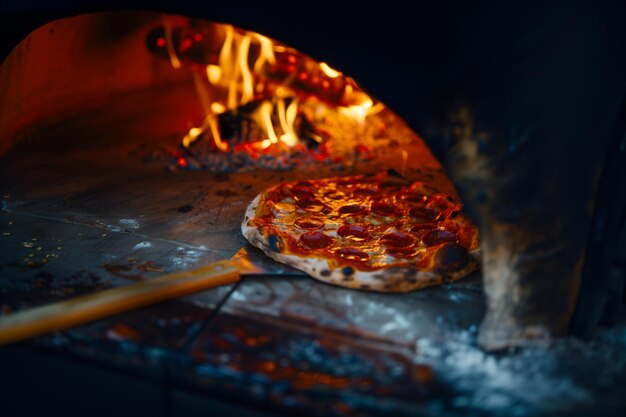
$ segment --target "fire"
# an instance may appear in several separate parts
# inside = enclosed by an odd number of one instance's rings
[[[347,106],[342,106],[337,109],[345,115],[352,118],[360,123],[364,123],[364,122],[367,117],[377,113],[385,107],[380,102],[375,105],[369,96],[364,96],[361,101],[356,104],[351,105]]]
[[[296,145],[299,140],[298,136],[294,129],[294,125],[298,110],[298,102],[296,98],[286,107],[284,100],[280,99],[277,103],[277,110],[279,117],[281,127],[285,133],[280,138],[282,142],[291,147]]]
[[[271,112],[273,107],[271,102],[266,101],[261,104],[259,108],[259,112],[262,126],[265,126],[266,132],[269,137],[270,144],[274,144],[278,143],[278,138],[274,130],[271,116]]]
[[[341,73],[335,70],[329,66],[325,62],[321,62],[320,64],[320,68],[328,77],[332,78],[336,78],[342,75]]]
[[[194,82],[206,117],[200,126],[192,127],[183,138],[182,145],[187,148],[200,138],[210,140],[214,149],[225,152],[234,150],[235,146],[223,138],[220,123],[220,116],[228,112],[238,113],[244,105],[253,104],[257,106],[249,115],[263,134],[253,141],[247,149],[287,151],[303,142],[298,127],[303,114],[320,114],[316,107],[323,104],[358,125],[362,125],[366,119],[383,108],[382,103],[377,103],[352,80],[324,62],[318,62],[296,51],[257,33],[240,30],[225,24],[211,24],[209,33],[202,33],[201,29],[187,36],[179,35],[175,45],[172,28],[165,24],[164,37],[157,39],[157,46],[164,47],[173,67],[178,69],[187,63],[194,71]],[[312,134],[314,142],[320,143],[322,139],[318,135]],[[217,39],[218,45],[210,44],[211,40]],[[195,56],[188,51],[197,51]],[[197,49],[206,54],[198,54]]]

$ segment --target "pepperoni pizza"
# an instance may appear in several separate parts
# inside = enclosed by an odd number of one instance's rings
[[[404,292],[457,280],[477,269],[479,265],[479,244],[477,230],[462,211],[462,205],[454,198],[429,183],[410,181],[401,176],[384,172],[376,175],[363,175],[301,181],[279,184],[258,195],[248,206],[242,226],[243,235],[255,246],[261,249],[272,258],[301,270],[322,281],[349,288],[388,292]]]

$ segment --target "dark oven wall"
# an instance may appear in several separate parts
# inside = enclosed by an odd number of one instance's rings
[[[616,257],[624,209],[624,95],[625,87],[624,6],[615,2],[560,1],[538,4],[487,2],[432,2],[370,5],[365,2],[333,2],[169,1],[96,1],[65,0],[53,2],[29,1],[2,5],[2,56],[37,26],[55,19],[93,11],[128,10],[161,11],[228,23],[263,34],[287,44],[352,76],[368,91],[404,118],[444,163],[483,235],[484,271],[489,296],[489,282],[497,279],[503,260],[520,253],[518,261],[503,266],[522,280],[505,284],[512,287],[538,284],[539,294],[499,312],[521,322],[538,313],[525,307],[542,304],[541,298],[560,285],[545,289],[546,277],[563,277],[562,303],[553,311],[552,332],[562,334],[576,305],[572,328],[576,334],[588,335],[601,318],[610,276],[609,271]],[[484,340],[494,346],[511,331],[494,325]],[[576,297],[581,284],[583,297]]]

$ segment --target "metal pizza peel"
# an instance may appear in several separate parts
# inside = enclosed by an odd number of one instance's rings
[[[122,312],[216,287],[236,283],[243,277],[308,276],[303,272],[273,260],[251,245],[247,245],[241,248],[231,259],[219,261],[196,269],[172,273],[132,284],[101,291],[17,312],[0,317],[0,345],[8,344],[54,331],[61,330]]]

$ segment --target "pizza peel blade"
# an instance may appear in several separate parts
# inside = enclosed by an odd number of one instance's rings
[[[250,245],[246,245],[240,249],[230,260],[239,271],[242,276],[251,277],[284,276],[299,276],[303,277],[308,276],[306,273],[282,263],[276,261],[266,255],[259,249]]]
[[[242,247],[230,260],[223,260],[192,270],[171,273],[136,283],[113,288],[5,315],[0,316],[0,345],[11,343],[58,330],[64,329],[144,306],[202,291],[214,287],[236,283],[244,276],[259,277],[284,276],[307,276],[302,272],[277,262],[268,257],[259,250],[252,247]]]

